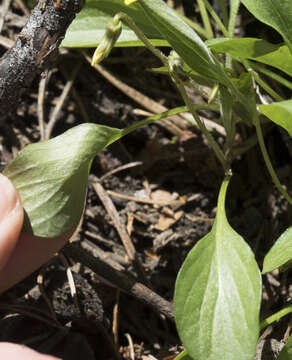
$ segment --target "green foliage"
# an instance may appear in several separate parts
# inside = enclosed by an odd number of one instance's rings
[[[258,19],[264,23],[272,27],[279,32],[287,43],[287,45],[291,47],[292,43],[292,11],[291,0],[241,0],[242,2],[253,15]]]
[[[116,13],[123,12],[127,14],[134,19],[136,24],[155,45],[160,46],[165,46],[169,44],[164,40],[154,26],[149,22],[139,4],[135,4],[130,7],[124,5],[124,0],[87,0],[81,12],[77,14],[76,18],[68,28],[65,38],[62,43],[62,46],[67,47],[96,47],[100,42],[104,35],[105,29],[108,23],[109,23]],[[114,46],[144,46],[131,29],[127,26],[123,24],[123,30],[121,36]]]
[[[282,71],[291,76],[292,76],[292,55],[289,50],[287,46],[282,44],[273,44],[268,42],[264,40],[252,38],[240,38],[234,39],[220,38],[209,40],[206,43],[211,49],[217,52],[227,53],[231,55],[237,59],[247,59],[254,60],[258,62],[272,66]]]
[[[206,77],[224,83],[228,82],[223,68],[193,29],[189,26],[170,8],[161,0],[138,0],[149,19],[177,53],[181,56],[191,69]]]
[[[260,112],[270,119],[272,121],[278,125],[282,127],[289,133],[290,137],[292,137],[292,100],[286,100],[288,101],[277,102],[271,103],[273,104],[264,105],[260,105],[259,108]]]
[[[197,243],[188,255],[178,275],[174,298],[174,310],[178,332],[186,348],[176,360],[253,360],[258,339],[261,286],[260,273],[252,252],[242,237],[233,230],[228,222],[225,211],[225,197],[233,160],[237,157],[234,147],[235,130],[238,123],[254,128],[263,157],[273,181],[288,202],[292,205],[292,199],[280,182],[270,160],[265,144],[260,122],[262,113],[276,125],[282,126],[292,137],[292,101],[284,99],[272,88],[273,83],[260,77],[260,72],[290,88],[292,72],[292,0],[241,0],[255,17],[277,30],[283,37],[287,45],[272,44],[264,40],[252,38],[232,39],[240,0],[231,0],[229,15],[225,0],[220,1],[223,23],[207,0],[201,0],[198,5],[205,28],[199,31],[208,38],[213,34],[208,12],[226,38],[203,41],[195,31],[191,21],[186,21],[162,0],[139,0],[127,7],[122,0],[88,0],[83,10],[72,24],[62,44],[68,47],[96,46],[102,42],[96,53],[98,61],[106,55],[113,46],[145,46],[162,61],[163,67],[155,70],[169,74],[186,105],[141,121],[121,130],[90,124],[81,125],[56,138],[43,143],[29,145],[8,166],[4,172],[14,183],[20,192],[26,212],[25,230],[40,236],[51,237],[60,235],[77,224],[82,212],[90,163],[96,153],[114,141],[140,127],[164,117],[184,111],[190,111],[186,120],[200,128],[223,167],[226,177],[221,186],[216,217],[212,230]],[[290,226],[280,237],[265,257],[263,270],[264,274],[292,260],[292,231]],[[221,116],[218,120],[226,133],[225,146],[218,144],[197,113],[198,108],[218,112]],[[203,98],[216,103],[192,104],[184,85],[192,87]],[[107,24],[116,15],[115,20],[123,20],[123,29],[120,36],[120,28],[103,38]],[[280,360],[292,359],[291,338],[279,356]],[[168,58],[152,45],[169,46],[174,50]],[[291,310],[287,309],[270,317],[264,324],[272,323]],[[269,104],[263,104],[263,91],[268,94]],[[273,67],[285,73],[285,78],[274,72]],[[243,149],[250,149],[250,143],[242,143]]]
[[[283,265],[292,259],[292,227],[290,227],[280,236],[273,246],[266,255],[264,260],[263,269],[263,273],[269,272]]]
[[[9,163],[3,172],[14,183],[20,194],[25,211],[25,218],[24,231],[38,236],[52,238],[63,234],[68,230],[77,226],[83,210],[90,166],[95,154],[122,136],[121,130],[93,124],[83,124],[69,130],[60,136],[47,141],[29,145],[22,150],[13,161]]]
[[[182,266],[177,279],[174,298],[174,307],[176,323],[179,334],[188,352],[193,359],[200,360],[231,360],[236,359],[252,360],[254,356],[259,332],[259,312],[261,293],[261,279],[258,267],[250,249],[241,237],[230,226],[225,215],[225,196],[227,184],[226,179],[222,185],[218,201],[216,219],[210,233],[200,240],[190,252]]]

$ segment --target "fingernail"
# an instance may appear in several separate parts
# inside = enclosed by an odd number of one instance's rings
[[[13,211],[18,203],[18,198],[17,193],[14,187],[8,178],[0,174],[0,222]]]

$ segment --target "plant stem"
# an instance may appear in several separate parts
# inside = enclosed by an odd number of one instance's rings
[[[267,68],[263,67],[263,66],[253,62],[250,66],[257,71],[262,73],[267,76],[278,82],[284,86],[292,90],[292,82],[277,74]]]
[[[220,2],[220,8],[222,16],[223,22],[225,25],[226,27],[228,23],[228,15],[227,8],[227,4],[226,0],[219,0]]]
[[[134,31],[137,36],[153,54],[160,59],[162,63],[166,66],[168,66],[168,62],[167,58],[164,54],[151,44],[151,43],[143,33],[137,26],[133,20],[129,16],[124,13],[120,12],[116,16],[120,19],[127,23],[128,26]]]
[[[247,70],[250,71],[252,74],[255,80],[269,95],[277,101],[281,101],[285,100],[284,98],[279,95],[263,80],[261,78],[257,72],[251,69]]]
[[[208,37],[209,38],[213,38],[214,36],[212,28],[208,14],[203,0],[197,0],[202,21],[204,25],[205,30],[207,31]]]
[[[234,34],[236,20],[239,8],[240,2],[240,0],[234,0],[236,1],[231,1],[230,6],[230,11],[228,27],[229,37],[232,38]]]
[[[229,35],[228,31],[215,11],[211,5],[208,1],[209,0],[203,0],[207,9],[222,32],[225,37],[229,37]]]
[[[183,360],[185,356],[189,355],[188,354],[187,350],[185,348],[183,351],[176,356],[174,360]]]
[[[229,183],[232,175],[231,171],[228,172],[230,173],[226,173],[222,183],[220,189],[218,197],[217,206],[217,218],[219,222],[219,216],[222,221],[223,217],[226,218],[225,202],[226,198],[226,194]]]
[[[236,20],[239,8],[240,2],[240,0],[235,0],[230,2],[230,11],[229,16],[228,29],[229,37],[232,38],[233,38],[235,27]],[[232,69],[232,57],[230,54],[226,54],[226,60],[225,62],[226,68]]]
[[[137,122],[123,129],[121,137],[122,137],[142,127],[152,123],[159,120],[184,112],[188,111],[188,108],[185,106],[181,106],[183,107],[178,107],[159,114],[148,117]]]
[[[141,120],[129,126],[122,130],[122,134],[121,137],[125,136],[133,131],[138,129],[142,127],[157,121],[180,113],[187,112],[190,110],[187,106],[180,106],[182,107],[177,107],[167,111]],[[212,104],[195,104],[191,106],[196,110],[205,110],[218,111],[218,107],[216,105]],[[197,125],[197,123],[192,123],[193,125]],[[188,117],[185,119],[189,121]]]
[[[278,190],[284,197],[289,203],[291,206],[292,204],[292,199],[284,188],[281,184],[275,171],[273,167],[269,156],[265,145],[262,131],[260,123],[260,119],[256,113],[254,122],[258,139],[258,140],[263,157],[268,170],[272,179]]]
[[[178,13],[179,16],[191,27],[199,34],[203,37],[207,39],[213,38],[211,37],[209,37],[209,35],[205,29],[204,29],[198,24],[191,20],[185,16],[182,15]]]
[[[215,141],[213,137],[207,129],[203,121],[201,121],[201,120],[192,104],[189,99],[186,92],[183,84],[176,74],[172,72],[171,75],[173,79],[176,84],[179,91],[187,107],[191,113],[193,117],[193,120],[189,119],[190,123],[193,125],[198,125],[198,126],[207,139],[215,154],[222,165],[225,172],[226,173],[229,171],[230,167],[228,163],[225,158],[223,153],[218,145]]]
[[[277,101],[283,101],[284,99],[279,95],[263,80],[261,78],[258,73],[254,70],[252,68],[249,61],[244,59],[243,64],[247,71],[251,73],[254,79],[269,95]]]
[[[292,312],[292,305],[290,305],[285,308],[270,316],[263,320],[260,324],[260,328],[261,330],[269,325],[283,317]]]

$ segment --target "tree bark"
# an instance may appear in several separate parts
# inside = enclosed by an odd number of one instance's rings
[[[41,73],[64,37],[66,31],[76,14],[81,10],[84,0],[40,0],[34,9],[12,48],[8,50],[0,60],[0,123],[9,113],[15,109],[20,100],[22,92],[29,87],[36,75]]]

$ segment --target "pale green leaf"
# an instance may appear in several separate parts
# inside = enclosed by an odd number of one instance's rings
[[[257,19],[266,24],[272,27],[279,32],[288,43],[292,44],[292,4],[291,0],[241,0],[242,2],[247,8]]]
[[[100,42],[105,32],[106,26],[116,13],[122,12],[126,13],[133,18],[137,26],[141,29],[154,45],[159,46],[168,46],[167,42],[163,40],[160,34],[152,24],[145,17],[144,13],[138,4],[135,4],[130,7],[124,5],[124,0],[87,0],[81,12],[76,17],[68,29],[64,40],[61,45],[64,47],[96,47]],[[144,46],[131,29],[125,25],[123,25],[123,30],[115,46]]]
[[[193,29],[177,15],[175,11],[165,4],[164,0],[139,0],[139,2],[150,22],[154,24],[154,25],[164,38],[182,58],[188,65],[191,69],[208,78],[227,84],[229,83],[223,67],[216,59],[204,43]]]
[[[270,120],[284,128],[289,134],[292,138],[292,100],[286,100],[288,101],[275,102],[271,104],[264,105],[260,105],[259,108],[260,112],[270,119]]]
[[[82,124],[71,129],[59,136],[47,141],[28,145],[7,166],[3,172],[13,183],[18,190],[20,194],[25,211],[25,218],[24,231],[38,236],[50,238],[64,234],[68,230],[74,228],[78,223],[83,210],[90,166],[93,158],[100,150],[121,137],[122,130],[94,124]]]
[[[224,181],[220,191],[216,219],[211,231],[197,243],[188,255],[179,273],[175,287],[174,304],[175,319],[179,335],[189,355],[196,360],[252,360],[255,354],[259,331],[259,314],[261,295],[261,279],[259,270],[252,251],[242,238],[229,225],[226,217],[224,205],[227,181]]]
[[[292,259],[292,227],[290,227],[279,237],[273,246],[269,251],[265,257],[263,267],[263,273],[269,272],[283,265]]]
[[[289,50],[287,46],[283,44],[273,44],[268,42],[264,40],[253,38],[238,38],[234,39],[222,38],[210,40],[209,39],[206,43],[208,47],[215,51],[229,54],[236,58],[243,59],[248,59],[257,61],[274,67],[282,71],[291,76],[292,76],[292,55]]]

